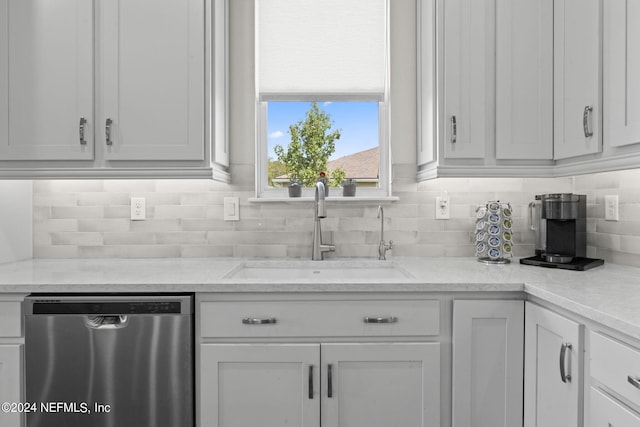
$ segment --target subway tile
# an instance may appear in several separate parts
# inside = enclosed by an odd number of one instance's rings
[[[187,258],[202,258],[225,257],[233,257],[233,245],[187,245],[181,247],[181,256]]]
[[[49,258],[53,259],[58,258],[79,258],[79,252],[77,246],[62,246],[40,245],[34,245],[33,252],[33,258]]]
[[[51,235],[51,244],[55,246],[58,245],[70,245],[74,246],[91,245],[100,245],[104,244],[103,240],[103,236],[101,233],[85,232],[53,232]]]
[[[153,245],[160,242],[156,242],[156,234],[153,232],[103,232],[104,240],[104,245]],[[84,246],[89,246],[88,244]]]
[[[155,239],[156,243],[161,244],[203,245],[207,243],[207,232],[203,231],[182,231],[178,232],[159,232],[155,234]]]
[[[103,219],[81,219],[77,220],[78,227],[78,231],[85,232],[128,232],[130,229],[130,219],[114,218],[105,218]]]
[[[271,244],[269,245],[235,245],[233,257],[266,258],[285,258],[287,254],[287,245]]]
[[[173,258],[180,257],[181,249],[178,245],[103,245],[101,246],[82,246],[78,247],[78,256],[81,258]]]
[[[100,206],[53,206],[51,209],[51,217],[56,219],[67,218],[74,218],[78,219],[85,218],[93,218],[98,219],[103,218],[104,214],[103,208]]]
[[[158,232],[162,231],[166,232],[171,231],[181,231],[181,219],[152,219],[154,218],[140,221],[130,221],[130,230],[134,232],[152,231],[150,232],[158,231]]]
[[[159,219],[186,218],[206,218],[206,208],[203,206],[188,206],[182,205],[178,206],[172,205],[159,205],[155,207],[154,214],[154,218]]]

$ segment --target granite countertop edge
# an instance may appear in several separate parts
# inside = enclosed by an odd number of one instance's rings
[[[640,268],[610,264],[585,272],[570,271],[520,265],[517,259],[505,266],[487,266],[476,262],[475,258],[395,258],[384,265],[372,260],[348,259],[317,262],[302,260],[256,260],[235,258],[125,259],[39,259],[0,264],[0,294],[55,293],[88,293],[111,292],[133,293],[160,292],[267,293],[315,293],[428,292],[440,293],[459,292],[518,292],[530,295],[640,340],[640,291]],[[369,279],[297,280],[288,278],[238,279],[229,275],[248,264],[285,269],[289,266],[309,265],[323,267],[340,267],[375,268],[393,266],[409,273],[409,277],[401,279]]]

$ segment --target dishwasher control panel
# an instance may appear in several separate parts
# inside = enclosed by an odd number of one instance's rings
[[[141,297],[103,297],[73,296],[69,297],[51,296],[31,296],[24,300],[27,304],[26,314],[40,315],[57,314],[117,315],[158,314],[191,314],[191,298],[183,296],[177,296],[173,298],[165,296],[160,298],[147,296]]]

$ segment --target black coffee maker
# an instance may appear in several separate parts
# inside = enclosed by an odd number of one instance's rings
[[[529,205],[530,213],[530,228],[536,232],[536,241],[535,256],[519,260],[523,264],[578,270],[586,270],[603,264],[604,260],[586,258],[586,195],[566,193],[538,195],[534,198],[537,200]]]

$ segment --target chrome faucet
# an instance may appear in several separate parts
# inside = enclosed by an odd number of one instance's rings
[[[378,213],[377,218],[381,220],[380,223],[381,223],[380,240],[378,250],[379,255],[378,260],[386,260],[386,252],[392,249],[393,242],[391,239],[387,245],[384,240],[384,211],[382,205],[378,205]]]
[[[324,252],[331,252],[335,251],[335,245],[322,244],[322,240],[321,225],[320,220],[326,217],[325,194],[325,185],[321,182],[317,182],[315,187],[314,218],[315,220],[313,234],[312,260],[322,260]]]

